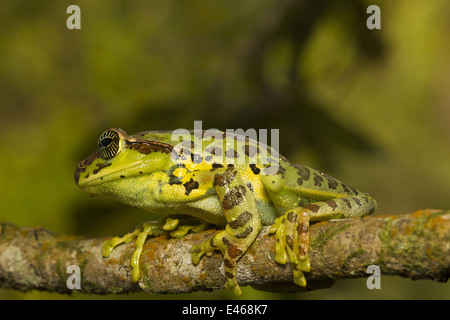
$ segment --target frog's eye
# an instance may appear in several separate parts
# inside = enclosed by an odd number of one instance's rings
[[[98,153],[101,158],[107,160],[112,158],[120,152],[124,143],[120,136],[118,132],[114,130],[106,130],[100,137],[98,143]]]

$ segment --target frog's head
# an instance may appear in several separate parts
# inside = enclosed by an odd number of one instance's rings
[[[79,164],[75,172],[74,178],[77,185],[91,195],[107,195],[115,197],[120,197],[124,194],[130,192],[137,180],[141,179],[148,174],[162,169],[167,164],[172,146],[161,142],[142,139],[129,135],[124,131],[118,128],[109,129],[102,133],[98,141],[97,151],[88,157]]]

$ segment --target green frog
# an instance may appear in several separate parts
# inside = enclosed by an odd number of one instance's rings
[[[306,286],[305,273],[310,271],[309,248],[309,224],[314,221],[342,218],[359,217],[373,213],[377,204],[372,196],[356,189],[320,171],[301,165],[292,164],[284,157],[268,146],[245,136],[215,131],[208,137],[203,136],[204,131],[189,132],[174,140],[173,131],[149,131],[129,135],[119,128],[111,128],[102,133],[99,139],[96,152],[81,162],[75,172],[75,183],[92,196],[102,195],[111,197],[131,206],[167,216],[159,222],[144,222],[133,231],[121,237],[114,237],[104,243],[102,253],[106,259],[118,245],[136,240],[136,246],[131,259],[131,280],[136,283],[140,277],[139,263],[145,241],[150,236],[157,236],[168,233],[175,238],[180,238],[191,232],[200,232],[210,225],[216,226],[221,230],[200,245],[193,245],[191,253],[193,264],[198,264],[203,255],[210,256],[217,250],[224,256],[225,288],[240,296],[241,290],[236,278],[236,267],[239,260],[256,239],[263,226],[271,226],[269,232],[276,235],[274,254],[276,262],[282,264],[291,263],[294,282],[300,286]]]

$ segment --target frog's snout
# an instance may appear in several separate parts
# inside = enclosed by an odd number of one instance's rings
[[[86,169],[81,167],[82,163],[80,163],[75,171],[74,178],[76,184],[78,185],[79,180],[80,176],[80,174]]]
[[[80,175],[84,172],[85,172],[87,167],[98,157],[98,153],[96,152],[95,152],[87,158],[81,162],[80,162],[75,171],[74,177],[75,183],[79,186]]]

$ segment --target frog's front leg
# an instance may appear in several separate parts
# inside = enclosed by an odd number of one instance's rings
[[[180,220],[175,218],[166,218],[165,221],[155,222],[144,222],[133,231],[121,237],[114,237],[103,244],[102,251],[103,258],[108,258],[114,249],[114,248],[122,244],[131,242],[132,240],[136,239],[136,246],[131,259],[131,265],[132,269],[131,274],[131,278],[132,282],[137,282],[140,277],[140,271],[139,266],[143,248],[146,240],[149,236],[154,236],[154,237],[169,233],[172,238],[180,238],[187,234],[189,231],[198,232],[204,230],[207,225],[206,223],[180,225]]]
[[[314,221],[327,220],[337,218],[344,218],[362,216],[371,213],[374,209],[374,200],[369,194],[361,194],[359,195],[332,199],[327,201],[314,202],[305,207],[298,207],[288,211],[276,220],[270,229],[270,233],[276,233],[275,260],[281,264],[285,264],[288,259],[292,267],[294,280],[297,285],[306,286],[306,280],[303,272],[310,272],[309,249],[309,222]]]
[[[226,171],[222,171],[214,176],[214,185],[223,207],[226,216],[227,224],[225,230],[218,233],[209,240],[205,241],[201,244],[192,248],[192,263],[197,264],[204,253],[210,257],[216,249],[221,251],[224,257],[224,267],[226,279],[225,287],[236,295],[240,295],[241,291],[236,278],[236,265],[238,261],[254,241],[259,233],[261,228],[261,222],[253,194],[249,187],[240,175],[238,171],[231,166]]]

